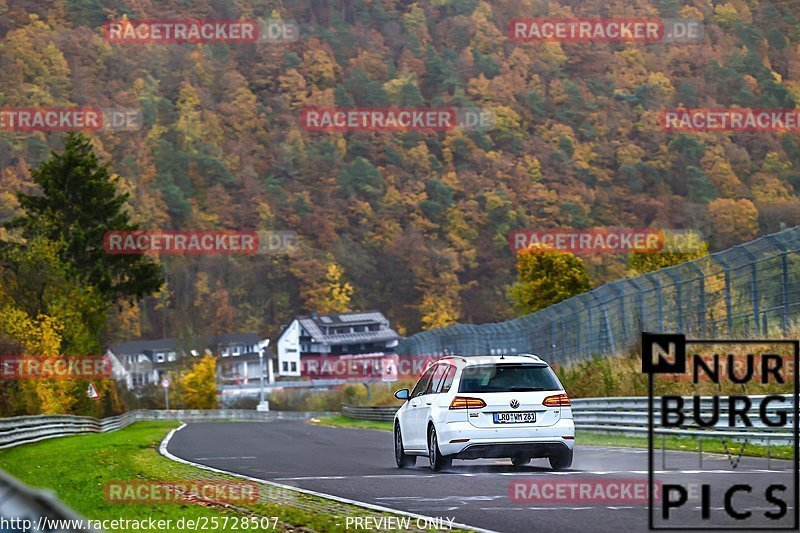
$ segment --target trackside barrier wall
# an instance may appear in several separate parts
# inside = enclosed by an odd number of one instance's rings
[[[321,413],[278,411],[261,412],[252,410],[136,410],[118,416],[100,419],[90,417],[67,415],[41,415],[0,418],[0,448],[6,448],[46,439],[77,434],[106,432],[123,428],[137,421],[171,420],[189,422],[241,420],[246,421],[301,420],[317,416],[326,416],[332,413]]]
[[[616,281],[534,313],[505,322],[476,325],[463,324],[434,329],[416,334],[401,341],[397,349],[398,354],[410,356],[508,354],[529,352],[541,356],[550,363],[568,364],[599,356],[611,355],[638,346],[641,331],[684,333],[695,338],[774,338],[789,335],[800,324],[800,227],[798,226],[685,263],[636,277]]]
[[[648,433],[648,397],[618,397],[616,398],[600,398],[572,399],[571,403],[576,429],[622,433],[642,436]],[[753,427],[741,428],[728,428],[722,418],[715,427],[700,430],[695,428],[655,428],[654,433],[658,435],[700,438],[724,438],[737,441],[746,440],[752,443],[768,443],[776,445],[791,444],[793,440],[791,429],[793,425],[793,406],[791,399],[784,403],[774,402],[770,404],[769,415],[774,415],[778,410],[787,411],[787,425],[783,427],[772,427],[764,425],[760,419],[751,419]],[[399,406],[375,407],[357,407],[342,405],[342,414],[354,419],[392,421]],[[711,398],[704,398],[701,404],[703,408],[701,415],[704,420],[709,420],[710,414]],[[685,412],[691,413],[692,397],[685,397]],[[654,405],[654,415],[657,424],[660,416],[660,407],[657,401]],[[720,409],[722,413],[727,413],[727,399],[721,398]],[[750,395],[753,405],[757,405],[764,395]]]

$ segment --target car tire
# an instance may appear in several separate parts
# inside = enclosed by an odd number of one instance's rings
[[[416,456],[404,454],[401,431],[399,424],[395,424],[394,441],[394,447],[396,463],[398,468],[408,468],[416,465]]]
[[[573,459],[573,449],[560,451],[553,455],[549,456],[549,462],[553,470],[563,470],[568,468],[571,466]]]
[[[514,466],[524,466],[529,464],[531,460],[531,457],[523,456],[513,456],[515,457],[511,457],[511,461]]]
[[[443,456],[440,451],[438,445],[438,441],[435,428],[431,425],[428,435],[428,445],[430,466],[433,471],[440,471],[451,467],[452,463],[452,458]]]

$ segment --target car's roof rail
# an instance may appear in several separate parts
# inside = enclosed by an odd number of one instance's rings
[[[466,359],[462,356],[450,355],[446,355],[441,357],[436,361],[444,359],[460,359],[465,362],[466,362]]]
[[[534,359],[541,361],[541,358],[538,356],[534,354],[524,353],[521,353],[517,354],[513,354],[520,357],[526,357]]]

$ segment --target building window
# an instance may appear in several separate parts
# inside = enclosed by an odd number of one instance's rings
[[[165,357],[164,353],[158,353],[156,356],[156,361],[160,363],[165,361]]]
[[[288,370],[288,362],[284,361],[282,364],[282,370],[285,372],[289,371]]]
[[[292,372],[296,372],[297,370],[297,363],[295,362],[291,362],[291,370]]]

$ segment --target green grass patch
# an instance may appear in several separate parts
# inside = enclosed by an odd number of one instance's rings
[[[338,427],[380,430],[391,431],[393,427],[393,422],[387,421],[376,421],[355,419],[339,415],[341,416],[322,417],[313,419],[309,421],[310,424]]]
[[[612,446],[642,448],[648,448],[647,437],[629,436],[618,434],[577,430],[576,435],[576,444],[591,446]],[[311,423],[325,426],[370,429],[392,431],[392,422],[358,420],[342,416],[316,418]],[[770,446],[769,451],[766,446],[758,445],[748,442],[742,455],[754,457],[767,457],[768,452],[772,459],[782,459],[791,460],[793,456],[792,446]],[[696,438],[669,437],[664,440],[664,449],[679,451],[698,452],[698,442]],[[725,444],[720,440],[714,439],[703,439],[702,447],[704,453],[713,453],[726,454]],[[729,442],[727,450],[734,456],[738,456],[741,444],[737,442]],[[661,448],[661,438],[657,436],[654,442],[656,448]]]
[[[345,517],[371,517],[392,516],[266,484],[261,486],[259,503],[239,505],[233,508],[220,505],[206,506],[188,503],[156,504],[116,504],[105,501],[104,488],[108,481],[166,481],[191,480],[208,482],[235,481],[239,478],[202,470],[164,458],[157,451],[160,442],[169,430],[178,426],[176,422],[139,422],[119,431],[59,438],[21,446],[0,451],[0,468],[32,487],[48,489],[56,493],[60,500],[89,520],[142,520],[150,518],[157,520],[171,520],[172,526],[161,530],[185,533],[186,528],[178,529],[178,519],[209,520],[217,519],[219,526],[209,530],[238,531],[245,529],[240,522],[243,518],[278,517],[277,531],[346,531]],[[111,531],[131,531],[124,529],[107,528]]]

